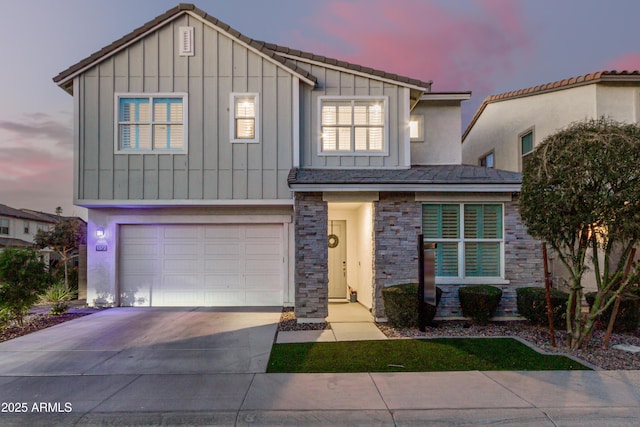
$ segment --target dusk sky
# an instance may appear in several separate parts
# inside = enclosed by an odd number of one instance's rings
[[[602,70],[640,70],[640,27],[637,22],[640,11],[640,0],[419,0],[199,0],[195,5],[250,37],[320,54],[424,80],[434,80],[432,91],[473,91],[472,99],[463,103],[463,126],[467,124],[477,107],[487,95],[523,88]],[[86,209],[72,206],[72,97],[52,83],[53,76],[178,4],[176,0],[0,0],[2,7],[0,17],[0,93],[3,101],[0,105],[0,203],[17,208],[28,208],[52,212],[61,205],[66,215],[86,216]]]

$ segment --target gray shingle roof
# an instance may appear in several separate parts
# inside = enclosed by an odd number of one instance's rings
[[[311,82],[316,83],[318,79],[307,71],[296,65],[294,61],[280,55],[285,54],[300,58],[300,60],[308,59],[352,70],[395,81],[401,84],[412,85],[430,90],[432,81],[423,81],[334,59],[261,41],[256,40],[246,36],[225,23],[208,14],[191,3],[182,3],[169,10],[117,40],[63,71],[53,78],[53,81],[67,91],[72,92],[72,85],[70,77],[86,68],[102,61],[159,24],[188,12],[195,14],[250,46],[275,61]]]
[[[315,76],[303,69],[297,66],[294,62],[279,55],[266,47],[264,42],[257,41],[245,36],[227,24],[209,15],[204,11],[189,3],[182,3],[177,6],[169,10],[117,40],[63,71],[53,78],[53,81],[68,91],[71,91],[71,84],[68,78],[86,67],[100,62],[156,26],[166,21],[177,17],[187,12],[193,13],[254,48],[270,58],[288,68],[295,73],[315,83],[317,80]]]
[[[0,216],[5,216],[36,221],[53,223],[54,221],[50,219],[45,218],[17,209],[15,209],[6,205],[0,204]]]
[[[371,184],[429,185],[434,184],[444,185],[451,184],[497,184],[514,184],[518,185],[522,183],[522,177],[520,173],[469,165],[432,165],[428,166],[413,166],[409,169],[398,170],[394,169],[301,169],[295,168],[290,171],[288,178],[289,186],[302,185]]]
[[[35,245],[33,244],[28,242],[20,239],[14,238],[7,238],[4,237],[0,238],[0,247],[32,247]]]

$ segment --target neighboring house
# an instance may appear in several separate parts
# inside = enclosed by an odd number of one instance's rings
[[[601,71],[551,83],[487,97],[478,109],[463,135],[462,142],[462,155],[463,163],[493,167],[513,171],[521,171],[528,155],[548,136],[569,125],[574,122],[605,117],[628,123],[636,123],[640,121],[640,71]],[[565,268],[551,252],[551,266],[554,283],[559,285],[567,275]],[[596,285],[591,273],[585,277],[585,286],[589,289],[595,289]]]
[[[25,210],[21,210],[10,207],[6,205],[0,204],[0,252],[3,248],[12,247],[34,247],[34,237],[38,230],[47,230],[55,222],[48,218],[37,215]],[[49,262],[51,251],[46,249],[40,251],[43,261]]]
[[[640,121],[640,71],[602,71],[555,82],[487,97],[479,107],[463,135],[462,142],[462,159],[465,164],[488,166],[511,171],[521,172],[523,163],[536,146],[550,135],[574,122],[598,118],[602,116],[629,123],[636,123]]]
[[[87,222],[79,217],[58,216],[58,214],[54,214],[27,209],[20,209],[24,212],[37,216],[46,220],[50,220],[55,223],[59,218],[65,220],[70,220],[74,221],[79,231],[82,238],[78,243],[78,250],[71,254],[74,255],[78,255],[70,262],[70,266],[78,269],[78,299],[86,299],[87,280],[86,275],[87,258],[86,249],[86,240]],[[57,262],[60,258],[60,256],[54,252],[51,256],[51,262]]]
[[[446,291],[439,315],[458,316],[457,287],[468,283],[493,283],[506,290],[501,315],[515,314],[515,287],[542,284],[540,249],[521,224],[516,204],[522,176],[516,173],[462,165],[460,102],[471,97],[469,92],[437,93],[425,82],[248,38],[192,5],[181,4],[57,75],[53,80],[74,97],[74,203],[88,208],[88,303],[151,306],[294,306],[299,321],[321,321],[327,316],[329,299],[346,301],[351,287],[376,318],[385,318],[380,292],[385,286],[418,281],[417,244],[419,233],[438,243],[436,281]]]

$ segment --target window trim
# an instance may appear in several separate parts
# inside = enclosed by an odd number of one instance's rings
[[[478,163],[480,166],[484,166],[482,165],[482,161],[487,159],[490,156],[492,156],[493,160],[493,162],[492,166],[485,166],[483,167],[495,169],[495,151],[493,150],[491,150],[479,158]]]
[[[414,121],[418,123],[418,136],[413,138],[410,135],[411,130],[409,129],[410,142],[425,142],[424,127],[424,114],[418,114],[414,115],[410,115],[410,118],[409,123],[414,122]]]
[[[369,157],[381,157],[389,155],[389,119],[388,96],[318,96],[317,124],[316,128],[317,134],[317,156],[329,156],[342,157],[346,156]],[[383,103],[384,112],[383,135],[383,149],[380,151],[355,151],[355,148],[349,151],[337,151],[333,152],[327,151],[323,151],[322,146],[322,106],[325,101],[345,102],[346,101],[378,101]],[[355,125],[351,125],[352,129]]]
[[[425,236],[425,241],[440,243],[457,243],[458,247],[458,272],[457,276],[435,276],[436,284],[508,284],[509,282],[505,277],[505,245],[506,241],[505,234],[505,204],[498,202],[482,202],[478,201],[462,202],[451,202],[444,201],[440,202],[433,202],[421,203],[421,233],[423,233],[422,227],[424,219],[422,212],[422,206],[427,205],[458,205],[459,209],[458,238],[451,238],[427,239]],[[502,220],[501,238],[464,238],[464,209],[465,205],[499,205],[501,208]],[[466,276],[465,255],[465,243],[473,243],[476,242],[496,242],[500,243],[500,276]]]
[[[533,152],[535,148],[535,130],[533,126],[518,134],[518,143],[519,163],[520,171],[522,172],[524,164],[523,160]],[[523,153],[522,146],[522,140],[526,135],[531,134],[532,142],[531,140],[532,149],[527,154]]]
[[[11,221],[7,218],[0,218],[0,235],[10,235],[10,223]],[[2,225],[5,221],[6,223],[6,227]],[[4,229],[6,228],[6,232],[6,233],[3,232],[3,228]]]
[[[260,143],[260,95],[256,92],[231,92],[229,100],[229,119],[230,117],[229,126],[230,143]],[[243,97],[254,98],[255,102],[254,133],[254,138],[236,138],[235,125],[236,116],[235,105],[236,105],[235,100]]]
[[[188,154],[188,94],[185,92],[151,92],[147,93],[141,92],[116,92],[114,95],[114,154]],[[119,108],[121,98],[148,98],[152,107],[154,98],[181,98],[183,106],[183,118],[182,122],[183,130],[183,145],[182,149],[176,149],[172,150],[164,149],[131,149],[120,149],[120,136],[119,127],[120,123]],[[153,120],[150,120],[150,126],[153,126]]]

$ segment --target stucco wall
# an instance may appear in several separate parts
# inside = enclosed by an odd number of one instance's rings
[[[534,147],[549,135],[573,122],[597,116],[595,85],[588,85],[532,96],[519,98],[488,104],[462,144],[462,160],[464,164],[478,165],[480,157],[491,151],[495,151],[495,168],[516,171],[521,171],[521,152],[519,136],[528,129],[533,129]]]
[[[411,165],[461,164],[462,160],[461,137],[461,114],[460,101],[421,101],[411,112],[411,116],[422,116],[424,121],[424,141],[416,142],[411,142]]]

